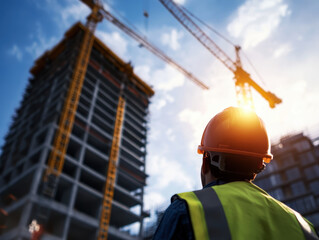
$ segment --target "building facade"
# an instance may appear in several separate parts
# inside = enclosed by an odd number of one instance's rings
[[[313,141],[308,137],[302,134],[297,134],[282,138],[278,144],[272,146],[272,151],[274,158],[271,163],[267,165],[265,170],[258,175],[254,183],[262,188],[275,198],[283,202],[300,213],[314,224],[317,231],[319,231],[319,146],[315,146]]]
[[[43,184],[43,176],[52,146],[59,119],[84,33],[84,27],[80,22],[67,31],[63,40],[52,49],[39,58],[31,70],[31,75],[20,106],[14,114],[11,126],[6,136],[0,159],[0,239],[31,239],[27,227],[35,217],[40,206],[48,208],[48,222],[42,239],[96,239],[100,223],[100,218],[109,158],[118,103],[120,94],[125,98],[124,116],[119,155],[110,226],[108,234],[109,239],[141,239],[140,233],[133,236],[128,233],[127,226],[137,222],[141,233],[143,226],[143,218],[149,215],[143,210],[143,196],[147,175],[145,171],[147,132],[148,108],[153,90],[134,73],[132,67],[119,58],[97,38],[95,38],[68,145],[62,173],[59,177],[54,200],[43,198],[40,191]]]

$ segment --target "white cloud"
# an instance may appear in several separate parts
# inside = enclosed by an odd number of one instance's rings
[[[174,2],[180,5],[184,5],[186,2],[186,0],[173,0]]]
[[[127,47],[128,43],[122,36],[119,32],[116,32],[108,33],[98,30],[97,32],[96,30],[96,35],[101,41],[105,43],[107,47],[108,47],[118,55],[122,58],[126,58],[127,51]]]
[[[55,37],[51,37],[48,39],[45,37],[42,31],[41,25],[38,23],[36,26],[36,31],[35,39],[32,43],[31,45],[25,47],[25,51],[32,55],[35,58],[39,57],[41,55],[47,50],[51,48],[52,48],[57,41],[57,38]]]
[[[179,49],[180,47],[180,41],[183,36],[183,32],[181,31],[179,32],[175,29],[171,29],[171,31],[167,33],[164,33],[161,38],[163,45],[167,45],[168,46],[173,50],[175,51]]]
[[[159,92],[157,93],[159,97],[155,98],[153,103],[152,108],[153,109],[157,111],[159,111],[166,106],[168,105],[166,104],[172,104],[175,100],[170,94],[163,92]]]
[[[168,140],[172,142],[176,139],[176,137],[174,133],[173,129],[169,128],[170,129],[167,129],[165,133],[166,133],[167,139]]]
[[[260,43],[268,38],[271,34],[278,26],[283,17],[287,16],[290,13],[288,9],[288,5],[282,2],[282,0],[247,0],[238,10],[236,16],[227,27],[228,32],[233,36],[238,38],[242,38],[244,48],[255,47]]]
[[[74,22],[79,21],[85,21],[85,19],[89,14],[91,11],[87,5],[81,1],[77,0],[66,0],[62,1],[50,0],[41,1],[35,0],[31,0],[33,1],[33,5],[42,10],[43,11],[45,10],[55,19],[57,26],[65,28],[69,28],[71,24],[74,24]]]
[[[148,223],[154,223],[158,220],[157,219],[156,211],[164,211],[167,207],[169,204],[169,198],[165,196],[161,193],[152,189],[150,192],[148,192],[149,188],[146,188],[146,191],[144,195],[144,210],[149,210],[151,214],[150,217],[151,218],[146,218],[144,221],[144,225],[146,222],[146,226],[148,226]]]
[[[165,69],[159,69],[155,70],[152,76],[150,81],[152,82],[155,87],[155,90],[159,90],[170,91],[174,89],[183,85],[184,85],[185,79],[185,78],[182,74],[178,72],[172,67],[166,64],[164,68]]]
[[[135,75],[136,74],[142,79],[150,79],[150,74],[151,70],[149,65],[139,65],[134,68]]]
[[[278,48],[274,50],[273,56],[276,58],[281,57],[287,54],[292,51],[292,48],[290,44],[282,44],[282,45],[278,47]]]
[[[144,202],[145,204],[144,209],[152,209],[156,208],[161,205],[167,200],[163,195],[158,192],[152,191],[153,192],[146,193],[144,197]]]
[[[77,0],[65,0],[61,1],[51,0],[40,1],[36,0],[32,0],[34,5],[38,8],[42,10],[48,10],[49,14],[53,16],[56,22],[57,26],[64,28],[62,29],[69,28],[73,24],[78,21],[86,22],[86,17],[91,13],[91,9],[87,5],[81,1]],[[108,11],[110,10],[110,6],[114,5],[114,1],[110,0],[104,1],[102,0],[103,5],[104,9]]]
[[[74,1],[69,5],[64,8],[61,7],[60,11],[61,17],[65,25],[68,26],[74,22],[75,21],[80,21],[78,20],[83,19],[90,13],[90,9],[82,2],[80,1]]]
[[[154,188],[159,190],[163,190],[169,187],[182,187],[192,189],[193,185],[194,185],[192,180],[185,171],[185,167],[181,165],[178,161],[174,161],[166,159],[166,158],[159,155],[151,155],[148,159],[148,166],[152,166],[148,168],[148,173],[152,177],[154,182],[153,183]]]
[[[8,50],[8,54],[17,58],[17,60],[21,61],[23,56],[23,54],[21,50],[18,46],[14,44],[11,49]]]
[[[207,120],[210,117],[208,113],[203,113],[202,111],[194,110],[188,108],[181,111],[178,115],[178,117],[181,122],[186,122],[189,127],[190,131],[188,131],[192,136],[190,137],[191,141],[189,141],[188,146],[190,150],[193,150],[200,142],[201,136],[204,129],[205,124],[207,124]]]
[[[154,103],[155,108],[158,110],[159,110],[166,106],[167,102],[165,99],[160,99]]]

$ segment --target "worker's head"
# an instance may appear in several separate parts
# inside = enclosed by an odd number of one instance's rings
[[[263,121],[252,111],[234,107],[230,107],[213,117],[207,125],[204,131],[202,138],[201,143],[198,147],[198,153],[203,154],[202,177],[202,184],[209,183],[203,178],[206,173],[211,174],[215,178],[229,180],[253,180],[257,173],[264,169],[264,162],[269,163],[272,158],[270,151],[270,145],[268,136]]]

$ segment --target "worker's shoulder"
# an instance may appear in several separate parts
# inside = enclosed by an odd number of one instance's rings
[[[161,221],[165,225],[176,225],[177,222],[182,218],[184,218],[188,216],[187,204],[186,203],[183,199],[177,198],[168,206],[168,207],[165,211]]]
[[[160,223],[153,238],[154,240],[161,239],[177,239],[172,236],[180,235],[181,237],[189,232],[192,234],[192,229],[189,216],[188,213],[186,201],[182,199],[178,198],[176,198],[168,207],[165,211],[160,221]],[[188,238],[182,237],[184,238],[177,238],[180,239],[190,239]]]
[[[171,197],[171,203],[169,207],[167,208],[169,209],[178,211],[182,211],[187,209],[187,205],[186,201],[178,196],[178,194],[176,194]]]

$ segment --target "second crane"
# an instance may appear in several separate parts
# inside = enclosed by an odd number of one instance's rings
[[[234,75],[236,91],[237,98],[239,106],[249,106],[253,109],[253,104],[251,91],[251,87],[255,89],[266,101],[268,101],[270,107],[273,108],[278,104],[279,104],[283,101],[274,94],[269,91],[265,91],[262,87],[258,85],[242,67],[239,55],[240,46],[235,46],[236,54],[236,61],[234,61],[212,40],[191,18],[185,11],[172,0],[159,0],[172,14],[204,47],[227,67]]]

